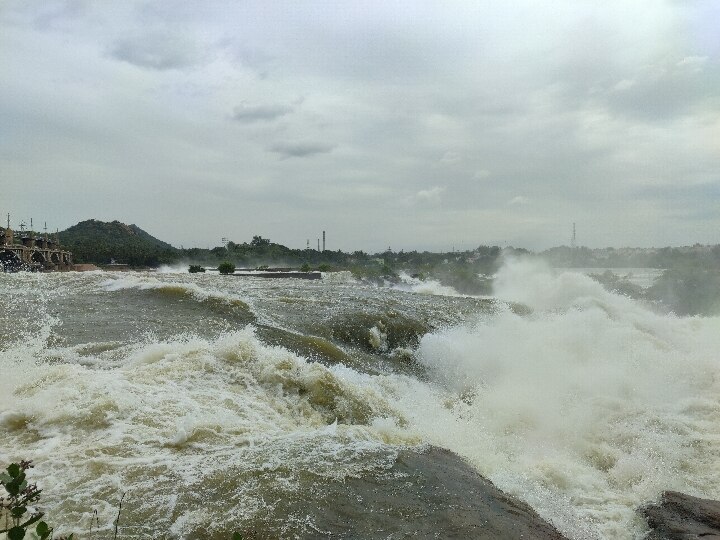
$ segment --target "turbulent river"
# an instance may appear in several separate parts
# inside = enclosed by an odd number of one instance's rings
[[[420,452],[432,445],[454,451],[500,488],[526,502],[570,538],[640,539],[646,529],[634,510],[669,488],[711,498],[720,498],[720,318],[678,318],[608,292],[586,276],[516,261],[505,266],[496,277],[494,298],[465,297],[446,288],[408,281],[399,288],[367,286],[340,272],[315,281],[176,273],[130,273],[0,274],[0,462],[34,459],[31,478],[43,488],[42,501],[49,520],[64,530],[87,534],[96,509],[95,529],[111,530],[123,494],[120,538],[221,538],[233,531],[254,531],[260,537],[304,538],[333,536],[316,523],[318,500],[330,510],[338,503],[326,490],[358,478],[374,477],[379,485],[404,482],[400,474],[387,474],[400,452]],[[350,518],[364,511],[360,492],[344,510]]]

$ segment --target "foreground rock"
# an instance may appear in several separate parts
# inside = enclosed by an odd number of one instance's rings
[[[667,491],[662,494],[660,502],[643,508],[639,511],[645,518],[652,532],[645,538],[649,540],[687,540],[703,538],[703,540],[720,539],[720,501],[699,498],[673,491]]]
[[[458,456],[442,449],[432,448],[425,452],[403,451],[392,468],[359,478],[346,478],[343,482],[317,478],[305,485],[296,498],[284,498],[277,503],[272,514],[280,519],[280,523],[256,523],[252,530],[243,530],[244,538],[306,538],[383,539],[420,538],[510,540],[563,540],[563,536],[526,504],[504,493],[476,472]],[[310,527],[299,528],[293,525],[300,522]]]

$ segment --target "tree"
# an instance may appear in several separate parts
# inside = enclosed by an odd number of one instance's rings
[[[233,274],[235,271],[235,265],[229,262],[225,261],[218,266],[218,269],[219,273],[224,275]]]
[[[271,243],[269,239],[266,239],[258,235],[254,235],[252,239],[250,244],[254,247],[268,246]]]

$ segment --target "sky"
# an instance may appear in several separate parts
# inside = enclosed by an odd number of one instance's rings
[[[213,247],[226,237],[241,244],[257,234],[296,249],[315,244],[325,229],[328,249],[350,251],[471,249],[485,244],[540,249],[569,243],[576,222],[577,244],[596,247],[720,244],[720,3],[714,0],[374,1],[220,1],[0,0],[0,211],[16,228],[21,220],[61,230],[87,218],[133,223],[178,247]]]

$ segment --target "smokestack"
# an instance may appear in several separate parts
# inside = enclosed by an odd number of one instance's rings
[[[323,237],[322,248],[323,253],[325,251],[326,239],[326,234],[324,230],[323,232]]]

